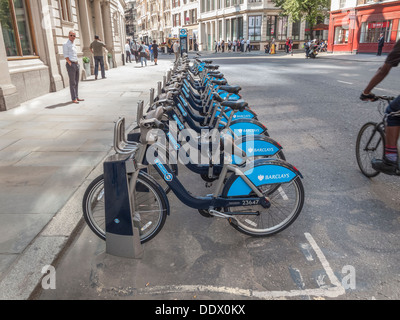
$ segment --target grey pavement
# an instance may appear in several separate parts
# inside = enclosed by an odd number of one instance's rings
[[[0,113],[0,173],[2,178],[0,184],[0,299],[27,299],[43,275],[42,267],[50,265],[68,242],[75,229],[81,221],[81,193],[102,168],[102,161],[112,151],[113,131],[114,122],[120,117],[125,117],[127,126],[134,125],[138,99],[148,102],[150,88],[157,88],[157,84],[171,67],[172,56],[161,55],[157,66],[150,62],[147,67],[140,68],[140,64],[131,63],[105,72],[108,78],[94,81],[94,75],[79,84],[80,95],[85,101],[78,104],[70,103],[69,88],[42,96],[24,103],[14,109]]]
[[[107,71],[107,79],[93,81],[93,76],[86,81],[80,83],[80,97],[86,100],[78,105],[70,104],[68,88],[29,101],[14,109],[0,113],[0,169],[2,178],[0,182],[1,193],[0,228],[0,299],[29,299],[43,277],[42,268],[53,264],[72,242],[77,231],[83,223],[81,205],[82,196],[88,184],[101,172],[103,160],[112,152],[113,124],[120,117],[125,117],[127,125],[133,125],[135,121],[137,100],[148,101],[150,88],[155,88],[171,65],[172,56],[162,55],[158,66],[139,67],[134,63]],[[341,59],[371,62],[384,61],[385,56],[378,57],[371,54],[337,54],[321,53],[316,59]],[[264,56],[268,58],[287,57],[283,52],[272,56],[262,52],[213,54],[209,52],[204,54],[213,57],[228,57],[232,55]],[[297,52],[293,55],[293,59],[302,59],[305,53]]]

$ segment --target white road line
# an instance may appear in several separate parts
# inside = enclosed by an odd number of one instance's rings
[[[336,81],[342,83],[347,84],[353,84],[353,83],[339,80]]]
[[[336,298],[341,295],[345,294],[345,289],[335,275],[330,266],[329,263],[313,238],[308,232],[304,234],[310,245],[315,252],[327,275],[330,281],[333,286],[329,286],[321,279],[323,286],[318,288],[283,291],[261,291],[222,286],[200,285],[176,285],[158,286],[142,288],[123,288],[124,293],[128,291],[134,294],[144,295],[153,294],[157,295],[179,293],[188,293],[197,294],[202,292],[207,293],[215,293],[228,294],[245,297],[270,300],[280,298],[287,298],[303,296]],[[110,290],[114,292],[118,292],[118,288],[113,288],[107,289],[102,286],[102,290]]]
[[[324,268],[327,274],[329,279],[333,285],[334,285],[338,288],[342,289],[343,294],[345,290],[340,282],[334,274],[328,262],[323,253],[313,238],[310,233],[305,233],[305,236],[312,247]]]

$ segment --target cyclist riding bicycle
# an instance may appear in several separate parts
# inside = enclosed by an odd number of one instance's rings
[[[372,159],[372,166],[375,170],[389,174],[393,173],[394,174],[398,168],[398,157],[397,142],[400,132],[400,116],[388,116],[386,125],[385,126],[385,153],[383,159]],[[375,95],[370,91],[375,87],[388,75],[392,67],[397,67],[400,62],[400,40],[396,42],[394,47],[387,57],[383,65],[378,70],[362,93],[360,99],[364,101],[376,101]],[[392,112],[400,111],[400,95],[392,101],[385,111],[388,114]]]

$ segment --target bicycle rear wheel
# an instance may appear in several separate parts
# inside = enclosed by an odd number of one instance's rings
[[[356,157],[358,165],[362,173],[367,177],[373,177],[377,176],[380,172],[375,170],[372,166],[371,161],[373,159],[382,159],[384,155],[385,143],[385,137],[383,125],[372,122],[368,122],[361,128],[358,134],[356,144]]]
[[[140,172],[137,179],[136,190],[136,209],[132,217],[134,225],[139,231],[141,243],[145,243],[155,237],[162,228],[165,222],[169,209],[168,199],[160,186],[147,174]],[[106,227],[104,195],[104,176],[101,175],[94,179],[85,191],[82,205],[84,218],[87,224],[94,233],[100,238],[106,240]]]
[[[300,176],[288,183],[276,184],[267,184],[257,187],[269,200],[271,204],[270,208],[265,208],[259,205],[225,208],[226,213],[235,213],[232,219],[229,219],[230,224],[236,229],[244,234],[256,237],[270,236],[282,231],[292,224],[298,217],[302,209],[304,202],[304,189]],[[246,214],[240,215],[240,212],[254,212],[252,215]]]

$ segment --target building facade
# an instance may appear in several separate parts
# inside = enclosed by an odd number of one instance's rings
[[[23,0],[0,0],[0,110],[4,111],[17,106],[21,103],[47,93],[57,91],[68,86],[69,82],[63,55],[63,45],[68,39],[69,30],[75,30],[77,37],[75,41],[78,49],[79,64],[83,64],[82,59],[85,55],[90,58],[93,72],[93,58],[89,48],[96,34],[107,44],[106,57],[111,56],[106,61],[108,67],[108,62],[114,66],[122,65],[126,35],[125,20],[124,16],[125,6],[125,0],[39,0],[35,1]]]
[[[390,1],[362,0],[332,0],[331,6],[329,35],[328,42],[328,51],[335,52],[335,51],[361,53],[376,53],[378,38],[382,32],[385,38],[385,44],[383,48],[383,53],[391,51],[396,41],[400,39],[400,1],[388,0]]]
[[[274,38],[280,50],[284,48],[285,41],[289,37],[294,40],[294,48],[300,47],[303,42],[311,37],[311,33],[305,21],[291,22],[289,18],[280,16],[280,11],[271,0],[137,0],[138,16],[138,39],[146,41],[155,40],[160,43],[166,42],[170,38],[177,38],[179,34],[179,29],[183,28],[187,29],[188,36],[189,50],[204,50],[209,51],[213,50],[214,42],[224,40],[226,44],[228,40],[249,39],[254,50],[264,50],[264,46]],[[314,31],[313,38],[327,39],[328,31]],[[327,19],[319,23],[329,23]]]
[[[277,45],[278,50],[282,50],[288,37],[294,41],[294,49],[299,48],[303,42],[311,37],[311,33],[305,21],[292,22],[289,17],[280,15],[280,11],[271,0],[200,0],[199,8],[200,12],[199,20],[200,46],[201,50],[212,50],[215,41],[224,40],[226,43],[228,40],[249,39],[254,50],[264,50],[264,46],[274,39]],[[314,31],[313,37],[319,39],[326,39],[327,35],[327,31]],[[328,21],[327,19],[319,22],[323,23]]]

